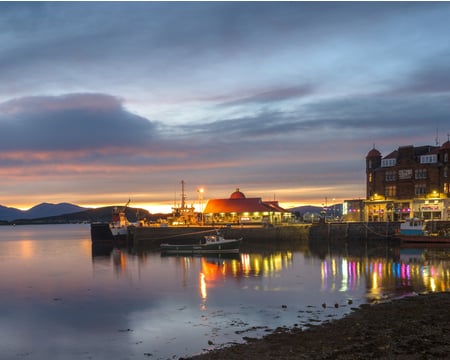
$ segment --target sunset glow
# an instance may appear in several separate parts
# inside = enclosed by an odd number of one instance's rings
[[[238,187],[246,196],[278,201],[283,208],[339,203],[344,200],[365,198],[365,155],[375,146],[385,155],[403,145],[433,145],[447,141],[449,131],[450,101],[448,42],[450,6],[448,2],[250,2],[180,2],[72,2],[0,3],[0,23],[5,25],[0,42],[2,50],[2,81],[0,85],[0,205],[26,209],[43,202],[58,203],[67,202],[87,207],[120,205],[131,199],[131,206],[144,208],[153,213],[168,212],[181,200],[181,180],[186,183],[186,201],[200,209],[198,188],[204,188],[202,200],[226,198]]]

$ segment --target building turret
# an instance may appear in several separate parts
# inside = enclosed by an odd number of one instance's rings
[[[439,149],[439,154],[440,162],[442,163],[441,174],[441,178],[443,179],[442,186],[442,191],[448,198],[450,195],[450,144],[450,140],[447,140]]]
[[[366,198],[368,199],[374,194],[375,190],[374,186],[375,178],[374,180],[375,174],[375,170],[381,167],[381,161],[382,157],[380,152],[374,148],[370,150],[366,157]]]

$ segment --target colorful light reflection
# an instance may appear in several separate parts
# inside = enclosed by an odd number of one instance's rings
[[[366,281],[367,293],[369,298],[373,300],[380,300],[384,298],[414,292],[414,288],[432,292],[439,291],[445,291],[450,288],[450,270],[444,268],[442,263],[437,260],[433,261],[423,259],[419,261],[406,261],[402,259],[395,261],[391,259],[371,259],[367,258],[359,259],[353,259],[349,257],[335,258],[329,259],[324,259],[321,264],[322,290],[328,290],[332,291],[338,289],[341,291],[357,288],[361,280]],[[397,291],[399,294],[386,294],[387,289],[392,289],[389,291]]]

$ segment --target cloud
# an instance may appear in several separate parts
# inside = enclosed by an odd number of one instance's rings
[[[258,104],[263,104],[266,106],[272,103],[278,103],[284,101],[295,99],[300,99],[313,94],[314,90],[312,86],[304,85],[306,86],[295,86],[275,88],[270,90],[259,92],[233,100],[219,104],[218,106],[226,106],[224,107],[241,105]]]
[[[2,196],[20,196],[13,187],[20,181],[22,193],[62,194],[58,201],[67,201],[64,186],[80,193],[116,193],[130,187],[143,194],[155,189],[160,199],[168,182],[176,184],[182,179],[190,183],[200,181],[225,188],[228,196],[230,187],[293,189],[321,184],[321,188],[336,186],[336,179],[347,184],[364,184],[356,173],[364,174],[364,157],[374,142],[383,153],[391,151],[400,145],[434,142],[436,127],[445,133],[450,111],[449,87],[448,42],[450,5],[443,3],[327,3],[301,2],[243,3],[180,3],[150,2],[78,3],[0,3],[0,65],[3,71],[0,86],[0,167]]]
[[[149,144],[156,131],[156,125],[150,121],[129,112],[123,106],[122,100],[109,95],[99,94],[71,94],[58,96],[40,96],[15,99],[0,104],[0,131],[2,140],[0,144],[0,150],[51,150],[55,151],[68,150],[86,150],[99,149],[105,147],[125,147],[142,146]]]
[[[403,80],[399,86],[393,86],[392,91],[388,94],[446,94],[450,93],[450,65],[448,61],[450,55],[450,51],[444,51],[427,58],[417,63],[416,67],[412,69],[409,73],[405,75]]]

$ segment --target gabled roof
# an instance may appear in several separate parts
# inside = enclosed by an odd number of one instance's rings
[[[241,198],[235,199],[210,199],[207,204],[205,208],[204,213],[229,213],[236,212],[234,213],[253,212],[288,212],[281,208],[276,201],[272,202],[264,202],[259,198]]]
[[[395,160],[398,156],[398,150],[396,150],[392,152],[383,158],[384,159],[390,159],[395,158]]]
[[[279,206],[278,201],[264,201],[263,203],[273,211],[278,212],[288,212],[288,211]]]
[[[449,149],[450,149],[450,141],[445,142],[441,147],[440,150]]]
[[[260,198],[237,198],[235,199],[209,199],[204,212],[205,213],[229,213],[234,212],[238,213],[247,212],[260,212],[269,211],[267,207],[263,204]]]
[[[427,145],[423,146],[415,147],[415,155],[418,156],[433,154],[435,154],[438,152],[439,148],[438,146],[434,146]]]

